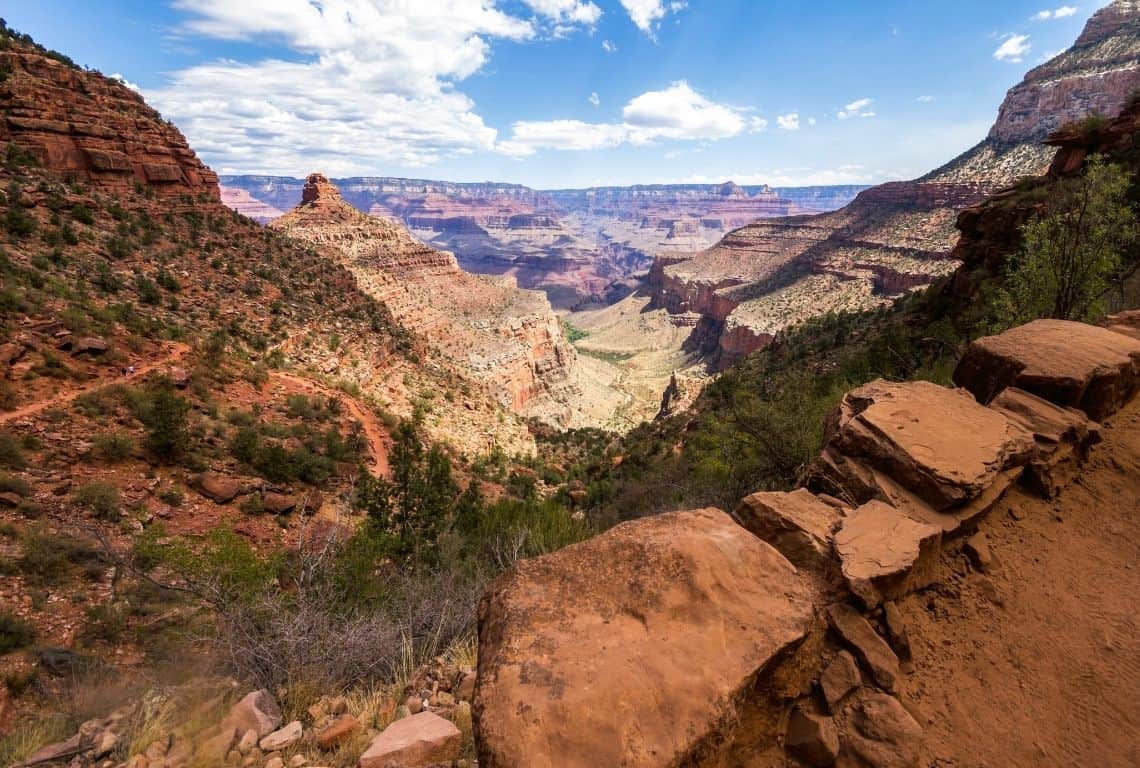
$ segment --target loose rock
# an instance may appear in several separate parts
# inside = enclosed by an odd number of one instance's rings
[[[760,492],[746,497],[736,509],[734,517],[751,532],[770,544],[797,567],[820,569],[831,559],[831,544],[834,531],[842,519],[841,512],[804,489],[799,489],[790,493],[776,492]]]
[[[912,519],[898,510],[879,501],[872,501],[861,506],[844,519],[835,537],[835,547],[841,559],[842,571],[851,589],[867,607],[875,607],[883,601],[897,598],[932,582],[940,550],[941,529]]]
[[[435,763],[448,762],[458,757],[461,739],[461,733],[452,723],[430,712],[422,712],[394,722],[375,738],[360,759],[358,768],[390,768],[395,765],[404,768],[417,768]]]
[[[785,748],[795,757],[811,766],[822,768],[834,764],[839,754],[840,744],[838,732],[832,718],[813,714],[799,707],[795,707],[790,717],[785,736]]]
[[[831,624],[836,631],[852,648],[857,656],[871,671],[875,682],[886,690],[893,690],[899,678],[899,659],[887,643],[882,639],[863,615],[850,606],[843,604],[836,604],[829,607],[828,614]]]
[[[838,711],[839,706],[844,698],[852,691],[858,688],[862,683],[862,677],[855,659],[847,650],[841,650],[822,674],[820,680],[820,686],[829,710],[834,713]]]

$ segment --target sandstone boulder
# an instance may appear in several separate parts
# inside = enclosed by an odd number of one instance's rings
[[[439,763],[448,763],[458,757],[461,743],[461,733],[454,724],[430,712],[423,712],[395,721],[375,738],[359,760],[359,768],[418,768]]]
[[[226,504],[247,491],[243,483],[238,479],[212,473],[205,473],[194,479],[194,487],[205,497],[219,504]]]
[[[474,712],[482,768],[572,768],[576,766],[659,766],[711,758],[731,747],[740,705],[783,657],[805,639],[813,624],[812,594],[805,578],[780,554],[715,508],[666,514],[625,523],[597,537],[540,558],[523,561],[493,584],[480,605],[480,653]]]
[[[878,685],[887,690],[893,690],[900,674],[898,657],[862,614],[850,606],[843,604],[835,604],[828,608],[828,617],[833,628],[850,646],[862,663],[866,665]]]
[[[895,383],[878,380],[848,393],[828,422],[825,452],[818,465],[820,472],[848,496],[864,503],[875,496],[872,474],[879,471],[941,513],[982,496],[1002,471],[1028,462],[1034,447],[1032,435],[996,411],[980,406],[969,393],[922,381]]]
[[[786,731],[784,744],[789,753],[808,765],[823,768],[834,764],[839,754],[840,744],[838,732],[832,718],[813,714],[797,706],[791,713]]]
[[[844,650],[839,652],[823,672],[820,678],[820,687],[829,710],[834,713],[838,711],[839,705],[846,696],[862,684],[862,678],[856,660],[849,652]]]
[[[264,737],[280,727],[283,719],[281,711],[275,699],[267,690],[261,689],[248,694],[233,706],[223,720],[223,724],[232,725],[237,732],[243,734],[251,730],[255,731],[258,738]]]
[[[360,730],[360,724],[357,718],[349,714],[345,714],[319,732],[316,737],[317,745],[324,750],[333,749],[351,738]]]
[[[736,509],[734,516],[741,524],[757,536],[770,544],[798,568],[821,569],[832,559],[832,534],[842,518],[840,511],[804,489],[789,492],[760,492],[746,497]]]
[[[891,600],[931,583],[939,555],[942,530],[938,527],[915,521],[901,511],[880,501],[872,501],[861,506],[845,518],[835,537],[835,546],[840,558],[843,574],[851,590],[868,608],[877,606],[885,600]]]
[[[266,752],[272,752],[284,749],[299,741],[303,735],[303,728],[300,721],[291,721],[290,723],[279,729],[270,733],[261,739],[259,743],[260,749]]]
[[[75,340],[71,347],[71,352],[73,355],[88,354],[95,356],[101,355],[105,353],[109,350],[109,345],[107,341],[101,338],[95,337],[84,337]]]
[[[1036,444],[1035,451],[1028,465],[1024,482],[1048,498],[1053,498],[1076,477],[1080,466],[1086,459],[1092,446],[1101,441],[1100,427],[1079,410],[1058,406],[1019,388],[1011,387],[1004,390],[992,401],[991,406],[1033,434]]]
[[[1038,320],[994,336],[979,339],[970,346],[954,372],[954,382],[968,389],[982,402],[989,403],[1006,388],[1015,386],[1059,405],[1079,408],[1098,421],[1115,412],[1135,395],[1140,386],[1140,340],[1106,329],[1081,323],[1056,320]]]
[[[919,764],[922,728],[898,700],[889,695],[873,693],[860,703],[853,719],[855,729],[845,735],[845,742],[865,763],[873,768],[913,768]]]

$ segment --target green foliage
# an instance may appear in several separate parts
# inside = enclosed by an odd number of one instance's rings
[[[19,443],[11,433],[4,431],[0,433],[0,467],[17,470],[23,470],[26,466],[26,460],[24,456],[23,451]]]
[[[118,520],[120,513],[120,492],[116,486],[106,481],[96,480],[87,483],[79,487],[75,493],[74,499],[77,504],[89,510],[97,517],[104,520]]]
[[[139,273],[135,279],[135,288],[140,302],[144,304],[154,306],[160,304],[162,297],[157,284],[143,274]]]
[[[22,552],[16,563],[16,567],[31,583],[42,586],[52,586],[66,582],[76,568],[82,568],[91,578],[100,578],[104,572],[105,560],[101,553],[86,542],[61,532],[50,532],[40,527],[27,531],[21,542]]]
[[[95,436],[93,443],[93,451],[101,460],[111,463],[115,463],[123,461],[130,457],[134,448],[134,442],[128,434],[116,433],[105,433]]]
[[[19,477],[6,473],[0,473],[0,492],[11,493],[21,496],[30,496],[31,490],[26,481]]]
[[[1072,320],[1088,320],[1103,315],[1105,298],[1122,268],[1125,253],[1137,242],[1136,211],[1127,201],[1130,178],[1123,168],[1094,157],[1081,176],[1056,182],[1043,212],[1023,227],[1024,249],[1009,264],[1005,288],[1000,292],[995,309],[999,316],[1013,323],[1044,317]]]
[[[27,647],[34,642],[36,635],[35,627],[31,623],[8,610],[0,610],[0,656]]]
[[[448,524],[458,488],[452,476],[450,459],[437,445],[427,450],[420,440],[414,422],[403,422],[397,430],[390,458],[392,481],[365,473],[357,488],[357,506],[367,514],[374,531],[379,535],[388,539],[392,556],[412,566],[435,563],[439,536]]]
[[[564,319],[563,324],[563,333],[568,342],[572,343],[586,338],[590,335],[588,332],[577,328]]]
[[[93,214],[89,208],[85,205],[76,203],[71,210],[71,215],[74,220],[78,222],[89,226],[94,225],[95,221]]]
[[[146,445],[152,454],[161,461],[172,462],[184,456],[190,445],[190,437],[187,419],[191,404],[184,398],[176,394],[169,381],[161,381],[149,390],[133,406],[136,416],[147,429]]]

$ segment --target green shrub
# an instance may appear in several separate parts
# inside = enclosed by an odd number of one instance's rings
[[[6,473],[0,473],[0,492],[11,493],[21,496],[29,496],[31,493],[31,489],[27,482],[22,478]]]
[[[92,512],[96,517],[106,520],[117,520],[120,514],[120,493],[118,488],[109,482],[96,480],[79,487],[73,496],[76,503]]]
[[[134,441],[129,435],[118,433],[103,433],[95,437],[93,450],[96,456],[107,462],[114,463],[123,461],[130,457],[134,448]]]
[[[158,495],[159,499],[173,507],[179,507],[183,504],[185,497],[184,491],[176,487],[172,487],[162,491]]]
[[[27,647],[34,642],[36,635],[35,627],[31,623],[7,610],[0,610],[0,656]]]
[[[50,532],[42,527],[27,531],[21,542],[22,552],[16,563],[17,568],[32,583],[45,586],[57,585],[66,581],[77,567],[82,568],[92,579],[102,575],[105,564],[103,555],[86,542],[61,532]]]
[[[76,221],[89,226],[95,223],[94,217],[90,209],[86,206],[82,204],[76,204],[71,211],[72,218]]]
[[[0,467],[5,467],[10,469],[21,470],[26,467],[26,460],[24,456],[22,448],[14,436],[8,432],[0,432]]]
[[[190,404],[186,399],[177,395],[167,380],[150,389],[132,406],[136,416],[147,429],[147,447],[155,457],[162,461],[171,462],[185,455],[190,445],[190,436],[188,422]]]

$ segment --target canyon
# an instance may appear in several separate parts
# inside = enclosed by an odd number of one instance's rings
[[[519,289],[513,277],[471,274],[461,269],[453,254],[424,245],[397,221],[363,213],[344,200],[338,187],[316,172],[307,178],[299,205],[269,224],[273,229],[309,243],[341,261],[356,276],[362,290],[388,308],[398,322],[429,349],[430,360],[486,390],[502,407],[522,417],[533,418],[563,427],[605,424],[622,399],[618,392],[602,383],[606,375],[584,370],[573,347],[564,338],[560,321],[541,292]]]
[[[958,214],[1023,177],[1044,173],[1055,153],[1042,143],[1052,131],[1093,114],[1115,115],[1140,85],[1140,3],[1130,1],[1111,4],[1094,15],[1073,47],[1029,72],[1021,83],[1010,90],[986,139],[959,157],[915,181],[889,183],[860,192],[853,202],[836,211],[814,216],[795,216],[761,220],[729,233],[714,246],[694,254],[660,256],[649,273],[650,309],[663,309],[696,329],[689,343],[722,367],[768,344],[783,329],[825,312],[859,311],[887,305],[897,297],[953,273],[958,264],[952,253],[957,237],[955,225]]]

